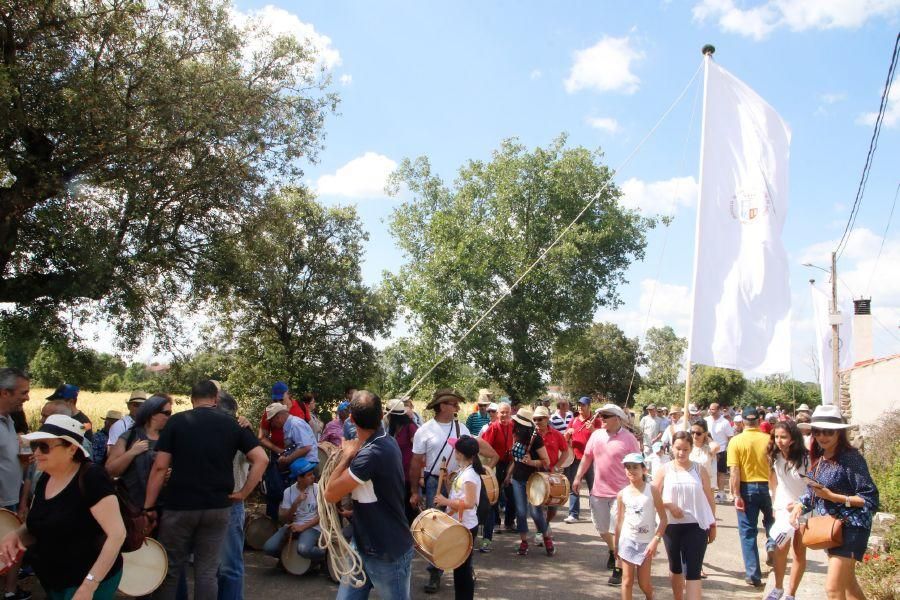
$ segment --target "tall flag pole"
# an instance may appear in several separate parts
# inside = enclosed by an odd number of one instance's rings
[[[713,61],[714,46],[703,47],[704,58],[704,90],[694,268],[691,325],[688,341],[685,410],[687,416],[690,393],[691,364],[699,364],[764,373],[786,372],[790,370],[790,322],[791,302],[787,256],[781,238],[788,202],[788,169],[790,130],[775,110],[752,89]]]

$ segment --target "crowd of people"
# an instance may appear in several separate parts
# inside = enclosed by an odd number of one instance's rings
[[[123,572],[122,549],[136,513],[168,556],[168,572],[153,598],[243,599],[244,502],[262,481],[267,515],[278,528],[263,546],[266,553],[279,557],[285,546],[320,566],[327,556],[320,546],[319,502],[334,503],[360,557],[367,583],[356,588],[343,579],[336,594],[339,599],[367,598],[373,588],[384,599],[409,599],[414,540],[412,526],[422,509],[441,509],[469,534],[472,548],[452,573],[455,598],[463,600],[476,597],[475,555],[495,551],[495,534],[514,536],[516,555],[526,556],[534,545],[550,558],[560,550],[552,530],[582,521],[581,484],[586,483],[591,522],[608,551],[600,562],[609,572],[608,585],[621,587],[622,598],[631,599],[635,587],[652,599],[651,561],[664,550],[675,600],[701,598],[706,549],[717,539],[716,511],[736,509],[746,584],[758,588],[763,585],[758,544],[760,518],[764,527],[766,561],[774,572],[774,587],[765,600],[794,600],[807,565],[802,524],[810,517],[838,518],[844,535],[828,548],[827,597],[863,599],[854,568],[865,552],[879,496],[863,457],[849,442],[848,426],[836,406],[800,407],[790,414],[779,407],[682,407],[646,406],[642,416],[601,398],[580,397],[574,415],[564,397],[525,406],[482,389],[471,412],[464,415],[464,395],[449,388],[437,390],[426,404],[424,420],[408,398],[383,401],[373,392],[349,388],[325,424],[317,417],[315,393],[293,396],[286,383],[276,382],[257,429],[238,414],[236,401],[215,381],[200,381],[190,390],[191,409],[173,414],[173,399],[165,394],[130,393],[126,415],[110,410],[98,431],[77,407],[78,387],[65,383],[46,400],[38,429],[29,433],[18,416],[29,394],[30,380],[22,370],[0,368],[0,507],[16,514],[23,524],[0,540],[0,562],[6,564],[5,599],[22,600],[31,597],[16,581],[32,570],[50,599],[113,598]],[[539,505],[529,493],[529,480],[541,472],[568,483],[569,494]],[[327,480],[320,481],[319,448],[341,448]],[[441,589],[443,571],[430,563],[424,594]],[[497,487],[497,502],[488,502],[488,481]],[[188,593],[187,569],[193,572],[193,594]]]

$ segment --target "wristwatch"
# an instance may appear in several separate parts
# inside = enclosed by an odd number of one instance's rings
[[[85,578],[86,581],[92,582],[96,582],[96,579],[93,574],[89,573],[88,573]]]
[[[845,496],[845,499],[844,506],[848,508],[851,508],[852,506],[850,502],[850,496]]]

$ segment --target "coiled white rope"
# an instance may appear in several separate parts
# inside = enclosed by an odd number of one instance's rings
[[[355,588],[360,588],[367,582],[361,558],[353,546],[344,538],[341,517],[336,504],[325,501],[324,490],[343,453],[339,448],[328,457],[322,469],[318,489],[317,508],[321,533],[318,542],[318,546],[326,551],[333,573],[338,576],[341,582],[345,582]]]

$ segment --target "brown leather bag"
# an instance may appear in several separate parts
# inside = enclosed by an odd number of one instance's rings
[[[807,548],[822,550],[837,547],[843,544],[842,528],[843,522],[831,515],[818,515],[809,518],[806,523],[801,525],[800,529],[803,543]],[[817,467],[813,477],[815,480],[820,462]]]
[[[802,525],[800,529],[804,546],[811,549],[822,550],[837,547],[843,545],[842,532],[842,521],[830,515],[818,515],[808,519],[806,523]]]

